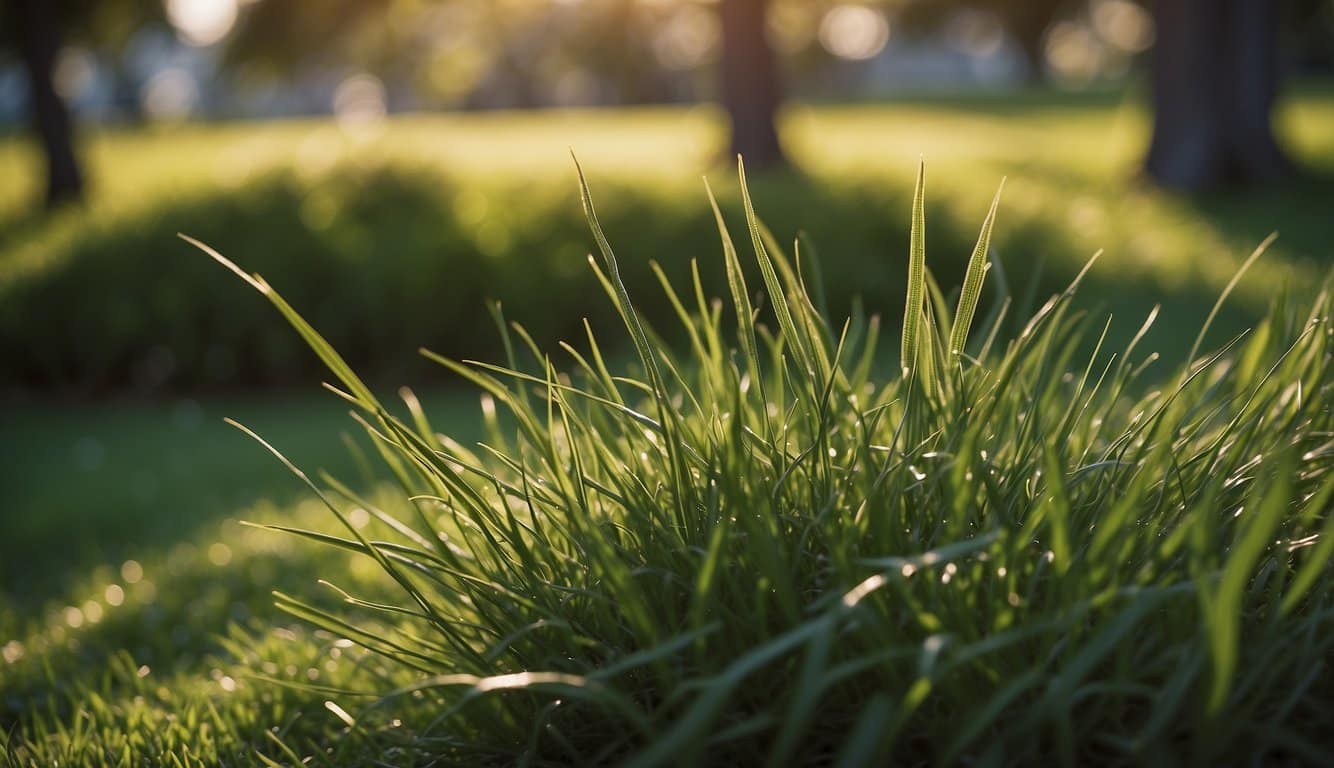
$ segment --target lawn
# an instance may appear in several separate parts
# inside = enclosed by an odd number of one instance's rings
[[[615,313],[604,307],[583,263],[589,244],[573,193],[569,148],[573,148],[608,194],[602,216],[611,236],[636,238],[625,279],[654,321],[674,316],[647,265],[655,260],[674,281],[688,278],[690,258],[716,263],[713,223],[699,193],[701,173],[711,176],[726,215],[740,215],[734,175],[724,162],[719,114],[706,108],[629,111],[398,117],[374,132],[348,134],[329,122],[217,125],[96,133],[86,143],[96,192],[88,208],[42,222],[25,216],[18,201],[32,197],[32,158],[12,139],[0,142],[0,177],[18,182],[0,187],[0,351],[9,362],[0,384],[85,395],[103,390],[250,387],[311,382],[319,366],[243,293],[217,289],[217,272],[174,234],[190,233],[276,282],[353,362],[394,384],[429,374],[414,353],[418,345],[466,358],[494,355],[494,332],[483,302],[497,298],[545,344],[582,335],[580,318],[587,315],[596,330],[616,329]],[[1281,133],[1315,178],[1256,195],[1226,193],[1188,199],[1141,187],[1134,180],[1147,122],[1134,94],[921,100],[858,106],[793,106],[784,131],[799,172],[756,178],[755,196],[782,242],[804,231],[822,262],[831,310],[846,313],[855,295],[896,323],[904,277],[896,269],[907,234],[903,211],[918,157],[926,159],[932,199],[926,221],[940,256],[933,268],[945,286],[958,284],[978,219],[1001,177],[1009,178],[995,243],[1019,296],[1035,280],[1045,293],[1064,284],[1096,249],[1109,257],[1090,277],[1089,290],[1116,314],[1114,337],[1131,333],[1152,304],[1162,301],[1166,328],[1195,326],[1240,261],[1272,231],[1281,234],[1269,257],[1238,290],[1236,311],[1223,318],[1223,330],[1241,330],[1284,284],[1310,285],[1327,261],[1323,224],[1334,202],[1326,177],[1334,173],[1334,90],[1314,85],[1299,89],[1279,114]],[[701,272],[708,292],[725,292],[720,269]],[[1164,353],[1184,352],[1189,339],[1165,340]]]
[[[416,344],[496,356],[497,344],[474,339],[489,323],[484,296],[504,298],[524,320],[541,319],[544,299],[523,318],[526,291],[541,291],[544,279],[591,282],[582,258],[592,242],[575,233],[578,202],[566,147],[574,147],[596,185],[613,192],[607,229],[625,261],[683,250],[722,275],[716,235],[706,249],[691,227],[708,212],[697,177],[706,171],[719,188],[729,216],[739,211],[736,182],[719,160],[721,131],[716,113],[704,109],[396,118],[376,134],[348,135],[324,122],[189,127],[100,133],[87,137],[97,189],[87,209],[40,222],[23,213],[33,159],[13,138],[0,140],[0,294],[65,280],[71,287],[90,258],[193,259],[254,337],[288,340],[225,370],[283,384],[283,394],[208,394],[190,383],[127,374],[140,392],[108,397],[103,384],[66,379],[57,398],[28,391],[0,402],[0,731],[18,722],[62,746],[66,761],[174,754],[183,761],[249,763],[258,734],[275,725],[283,742],[315,752],[348,726],[331,688],[387,691],[413,676],[325,632],[276,612],[270,590],[320,595],[317,578],[376,600],[394,589],[367,559],[238,523],[240,519],[334,530],[329,514],[266,451],[220,420],[227,415],[251,426],[311,473],[322,467],[388,507],[391,488],[366,474],[339,437],[358,428],[309,362],[287,365],[295,336],[269,308],[207,259],[169,237],[216,214],[227,255],[301,292],[303,279],[394,271],[396,246],[423,238],[435,219],[390,232],[376,227],[439,213],[456,232],[460,270],[488,259],[536,273],[531,281],[463,289],[441,311],[474,318],[464,332],[429,328],[420,315],[396,324],[336,306],[327,312],[355,358],[393,336],[397,347],[374,373],[379,383],[428,381],[421,393],[436,428],[468,443],[480,434],[477,395],[412,358]],[[1148,346],[1170,360],[1167,377],[1194,340],[1194,332],[1241,259],[1274,229],[1281,238],[1232,295],[1208,349],[1260,318],[1267,303],[1286,284],[1302,290],[1321,279],[1329,265],[1328,211],[1334,207],[1328,182],[1301,181],[1262,197],[1179,198],[1133,184],[1134,163],[1147,131],[1133,96],[930,99],[871,106],[794,106],[784,134],[803,175],[756,180],[756,198],[780,235],[807,229],[838,289],[867,286],[870,308],[893,317],[901,310],[909,200],[918,156],[926,158],[932,264],[961,264],[1000,176],[1008,177],[994,243],[1018,295],[1042,261],[1043,289],[1066,282],[1096,249],[1106,250],[1086,280],[1080,307],[1115,313],[1111,347],[1119,349],[1154,304],[1164,304]],[[1327,88],[1305,87],[1280,113],[1283,135],[1316,174],[1334,174],[1334,93]],[[362,173],[449,180],[437,197],[413,181],[395,217],[373,211],[344,229],[340,212],[359,211],[356,188],[329,188]],[[337,241],[341,268],[319,261],[292,266],[265,252],[270,222],[292,220],[274,239],[304,248]],[[145,348],[168,347],[180,367],[212,357],[147,321]],[[11,305],[4,333],[61,324],[57,317],[17,314]],[[599,311],[584,304],[597,286],[557,307]],[[324,309],[295,302],[322,330]],[[633,215],[661,216],[637,229]]]

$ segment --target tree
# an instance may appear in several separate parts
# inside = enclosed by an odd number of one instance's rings
[[[56,88],[54,74],[60,47],[60,22],[58,5],[48,0],[8,0],[8,14],[12,22],[14,38],[11,42],[18,50],[28,76],[30,109],[33,128],[41,144],[47,172],[46,177],[45,204],[49,208],[80,199],[83,191],[83,176],[74,148],[71,121],[68,109]]]
[[[138,28],[163,19],[162,0],[0,0],[0,53],[15,52],[24,64],[29,84],[30,119],[43,153],[47,173],[44,199],[48,208],[80,199],[83,193],[84,177],[75,146],[72,115],[55,85],[55,71],[62,44],[68,41],[120,53]]]
[[[1269,0],[1157,0],[1153,5],[1157,37],[1151,57],[1154,119],[1153,137],[1145,165],[1146,174],[1164,186],[1186,190],[1201,190],[1229,184],[1260,184],[1292,174],[1294,168],[1278,144],[1272,131],[1271,112],[1277,95],[1278,77],[1277,66],[1278,4]]]
[[[776,59],[766,35],[766,15],[768,0],[722,0],[719,4],[722,32],[721,70],[723,104],[729,116],[731,125],[730,151],[744,156],[748,166],[755,168],[769,168],[782,165],[785,161],[776,128],[776,115],[781,103],[782,95]]]
[[[1046,32],[1062,13],[1071,10],[1072,0],[971,0],[971,4],[994,11],[1003,25],[1011,34],[1024,56],[1030,82],[1037,83],[1045,79]]]

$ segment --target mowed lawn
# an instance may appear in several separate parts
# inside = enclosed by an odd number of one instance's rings
[[[271,607],[270,589],[309,594],[337,557],[280,535],[239,526],[242,519],[328,527],[326,514],[266,451],[220,420],[227,415],[250,425],[311,473],[322,467],[360,489],[360,462],[340,437],[357,429],[343,404],[310,379],[305,387],[276,394],[171,394],[144,398],[52,399],[34,391],[0,400],[0,722],[4,727],[36,705],[66,712],[59,690],[151,674],[148,708],[194,706],[244,687],[225,673],[247,637],[258,637],[250,651],[288,661],[275,675],[337,683],[348,680],[264,634],[271,625],[292,623]],[[1237,289],[1218,335],[1244,328],[1284,286],[1303,287],[1323,275],[1332,259],[1327,237],[1334,204],[1334,88],[1298,87],[1279,113],[1279,132],[1312,176],[1262,196],[1226,193],[1191,199],[1148,189],[1134,179],[1149,127],[1138,94],[917,99],[872,105],[792,106],[784,119],[785,140],[801,171],[817,185],[874,184],[908,195],[919,156],[927,162],[930,226],[966,228],[956,238],[969,239],[1001,177],[1008,178],[996,239],[1011,282],[1023,286],[1027,264],[1070,276],[1099,248],[1106,253],[1090,275],[1088,294],[1118,315],[1118,329],[1136,326],[1149,306],[1163,303],[1164,352],[1183,351],[1211,302],[1252,248],[1274,230],[1280,240]],[[568,149],[576,151],[594,182],[642,186],[678,206],[703,206],[701,173],[731,189],[720,116],[710,108],[565,113],[395,117],[380,128],[349,134],[326,120],[99,131],[84,137],[93,189],[88,207],[42,221],[25,212],[36,191],[37,159],[18,137],[0,137],[0,284],[59,268],[67,246],[188,196],[245,195],[248,183],[275,169],[317,175],[334,162],[393,163],[444,169],[490,192],[490,208],[527,205],[523,192],[567,196],[570,211],[578,207]],[[477,430],[477,395],[433,384],[421,396],[437,427],[467,441]],[[907,218],[907,209],[882,210],[869,204],[864,216]],[[263,700],[287,717],[307,703]],[[478,213],[478,241],[502,236]],[[896,251],[867,268],[903,269]],[[218,290],[244,290],[219,271]],[[317,704],[309,718],[333,718]]]

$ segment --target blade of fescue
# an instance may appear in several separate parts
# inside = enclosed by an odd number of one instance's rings
[[[923,304],[925,289],[924,200],[924,160],[919,162],[912,202],[907,296],[904,313],[900,360],[905,379],[915,366],[918,352],[920,327],[923,315]]]
[[[662,377],[658,369],[655,353],[620,275],[619,264],[599,222],[583,170],[576,157],[572,153],[579,181],[581,200],[585,214],[603,259],[603,265],[615,295],[617,308],[630,334],[637,353],[652,383],[661,390]]]
[[[1254,573],[1254,567],[1271,543],[1272,535],[1289,503],[1296,467],[1295,451],[1288,449],[1279,456],[1268,476],[1268,484],[1257,483],[1245,506],[1240,533],[1227,556],[1218,585],[1210,596],[1206,621],[1213,660],[1213,671],[1206,709],[1209,715],[1218,715],[1226,703],[1237,664],[1242,620],[1244,592]]]
[[[791,347],[804,373],[809,374],[814,371],[810,353],[792,315],[786,292],[775,270],[774,264],[767,250],[749,191],[742,158],[738,155],[738,170],[744,208],[755,254],[781,331]]]
[[[989,267],[988,251],[994,222],[1005,181],[1002,179],[983,224],[975,247],[967,267],[965,278],[951,330],[950,345],[950,356],[957,356],[963,351],[981,294],[985,276]]]
[[[707,196],[713,212],[722,243],[727,281],[737,320],[737,336],[745,357],[748,372],[752,384],[759,388],[760,400],[764,400],[762,375],[754,325],[754,310],[750,300],[744,276],[735,247],[707,178],[704,182]]]

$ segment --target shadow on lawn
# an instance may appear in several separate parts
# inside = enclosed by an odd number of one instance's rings
[[[1321,169],[1312,169],[1289,181],[1271,187],[1255,190],[1226,190],[1206,195],[1192,196],[1184,199],[1194,212],[1231,240],[1260,242],[1272,232],[1279,232],[1278,247],[1314,263],[1326,265],[1334,263],[1334,251],[1329,238],[1331,221],[1334,216],[1334,172]]]
[[[0,526],[7,532],[0,539],[0,625],[7,607],[28,616],[66,593],[76,582],[100,567],[115,569],[126,559],[145,560],[182,542],[196,541],[232,518],[273,520],[298,502],[313,498],[307,488],[255,441],[221,421],[231,416],[257,431],[313,478],[323,469],[354,488],[365,489],[384,478],[367,479],[340,435],[364,436],[341,400],[312,386],[309,393],[151,402],[30,404],[0,409]],[[476,395],[434,390],[418,392],[436,427],[467,443],[479,437]],[[331,530],[336,522],[330,513],[325,521]]]

